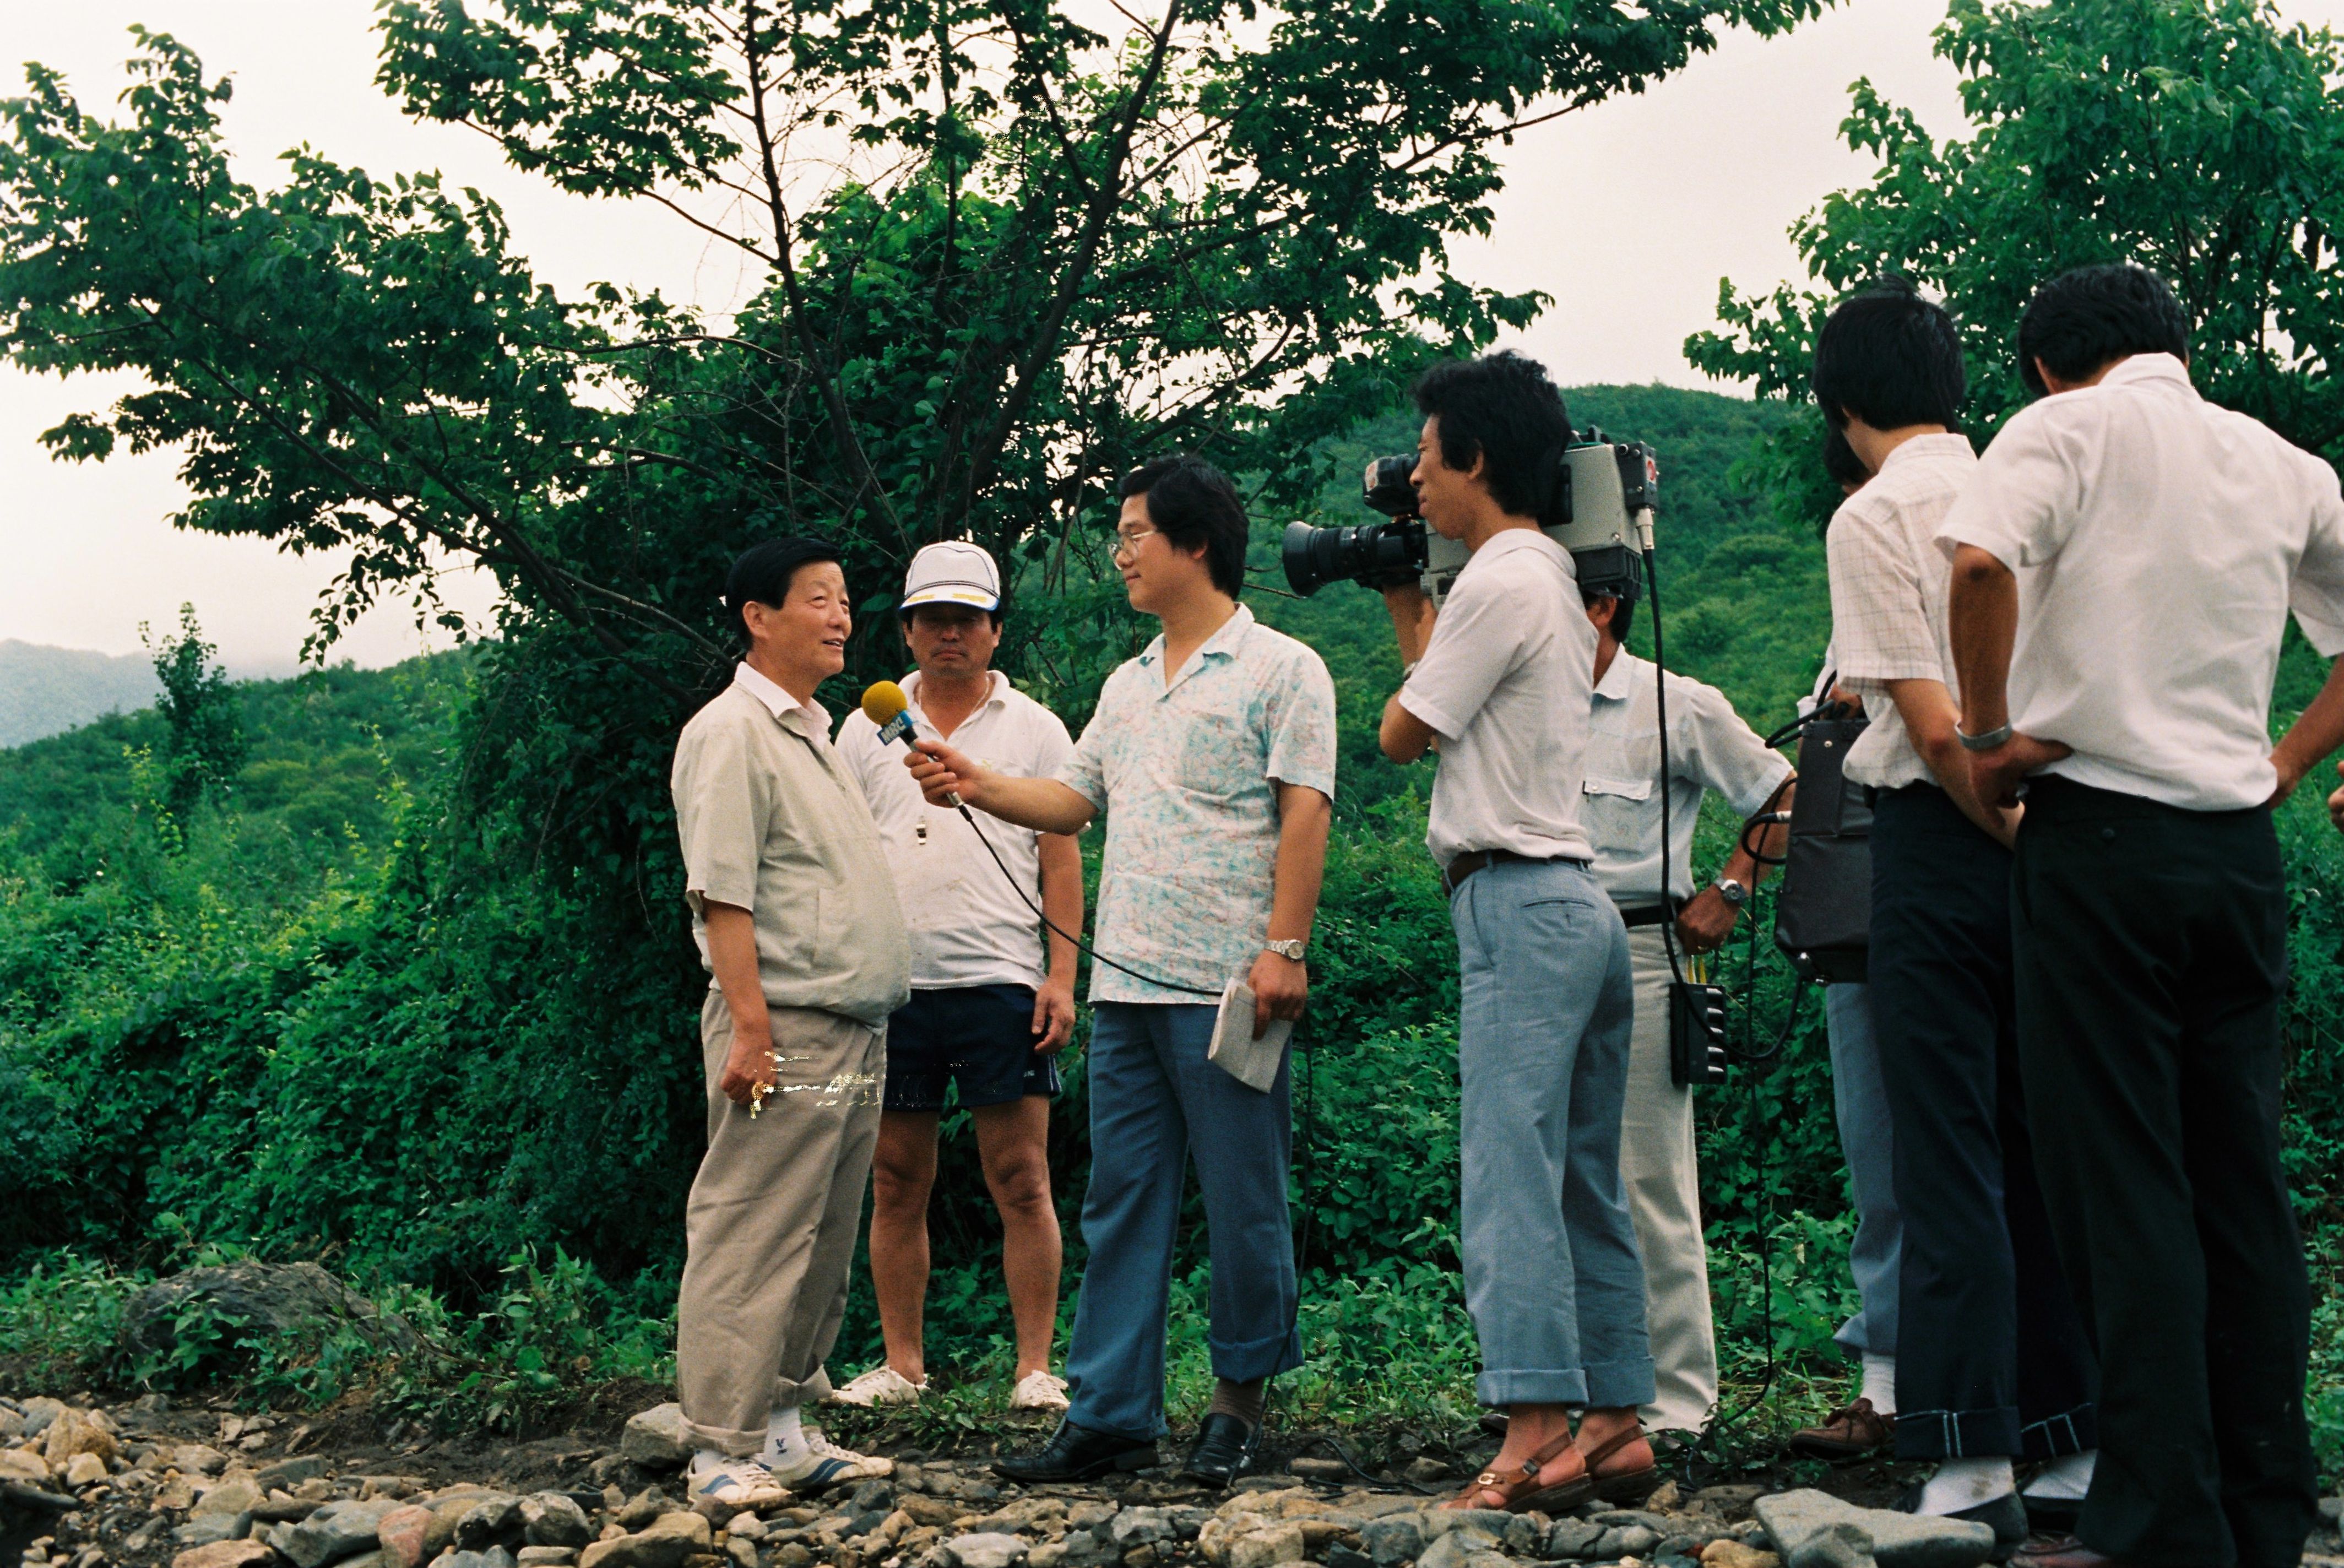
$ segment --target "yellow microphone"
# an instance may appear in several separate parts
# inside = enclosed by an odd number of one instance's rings
[[[861,700],[861,710],[878,728],[877,739],[882,745],[898,740],[910,751],[914,723],[909,710],[909,698],[898,683],[882,680],[867,687]],[[945,804],[957,809],[963,805],[956,793],[945,794]]]

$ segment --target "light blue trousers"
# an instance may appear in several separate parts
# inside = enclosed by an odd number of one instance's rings
[[[1468,877],[1450,901],[1460,958],[1461,1237],[1467,1302],[1483,1353],[1476,1396],[1487,1406],[1550,1402],[1606,1408],[1644,1405],[1655,1397],[1654,1364],[1649,1348],[1642,1270],[1620,1168],[1621,1129],[1632,1026],[1633,993],[1627,933],[1615,908],[1586,867],[1574,862],[1500,863]]]
[[[1854,1354],[1894,1358],[1896,1351],[1903,1221],[1894,1185],[1893,1129],[1873,1020],[1869,986],[1844,982],[1825,987],[1825,1013],[1837,1128],[1859,1220],[1848,1258],[1862,1305],[1834,1336],[1841,1346]]]
[[[1216,1376],[1248,1382],[1300,1365],[1297,1282],[1288,1203],[1288,1176],[1291,1147],[1290,1067],[1285,1065],[1268,1093],[1242,1085],[1207,1058],[1217,1008],[1210,1005],[1096,1003],[1087,1072],[1093,1164],[1081,1223],[1088,1251],[1067,1359],[1071,1422],[1086,1429],[1147,1441],[1164,1433],[1167,1319],[1171,1265],[1187,1163],[1194,1158],[1204,1201],[1210,1263],[1208,1343]]]

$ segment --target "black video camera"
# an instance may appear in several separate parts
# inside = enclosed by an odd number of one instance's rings
[[[1299,521],[1288,524],[1282,544],[1282,564],[1291,590],[1306,598],[1329,582],[1348,580],[1377,591],[1419,580],[1438,603],[1469,557],[1463,546],[1432,532],[1419,515],[1411,475],[1418,460],[1413,454],[1373,458],[1365,468],[1362,500],[1391,521],[1356,527],[1316,528]],[[1592,429],[1585,440],[1568,446],[1556,466],[1548,506],[1541,509],[1541,530],[1572,553],[1583,592],[1637,594],[1642,582],[1641,551],[1649,541],[1649,517],[1657,498],[1657,465],[1652,448],[1642,443],[1612,443]]]

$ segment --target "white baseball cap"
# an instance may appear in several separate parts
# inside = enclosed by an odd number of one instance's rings
[[[998,610],[1001,601],[1000,573],[994,561],[986,551],[974,543],[954,541],[927,545],[916,552],[908,568],[901,608],[906,611],[925,603],[955,603],[989,611]]]

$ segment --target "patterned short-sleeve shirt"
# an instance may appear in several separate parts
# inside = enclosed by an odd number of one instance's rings
[[[1143,974],[1217,994],[1232,976],[1246,974],[1267,938],[1279,824],[1278,784],[1306,785],[1332,798],[1337,753],[1335,698],[1331,680],[1319,655],[1300,642],[1260,624],[1243,605],[1167,683],[1162,635],[1110,675],[1072,759],[1057,777],[1106,813],[1106,835],[1095,928],[1096,951]],[[1208,998],[1144,981],[1103,965],[1093,965],[1092,1002],[1205,1003]]]

